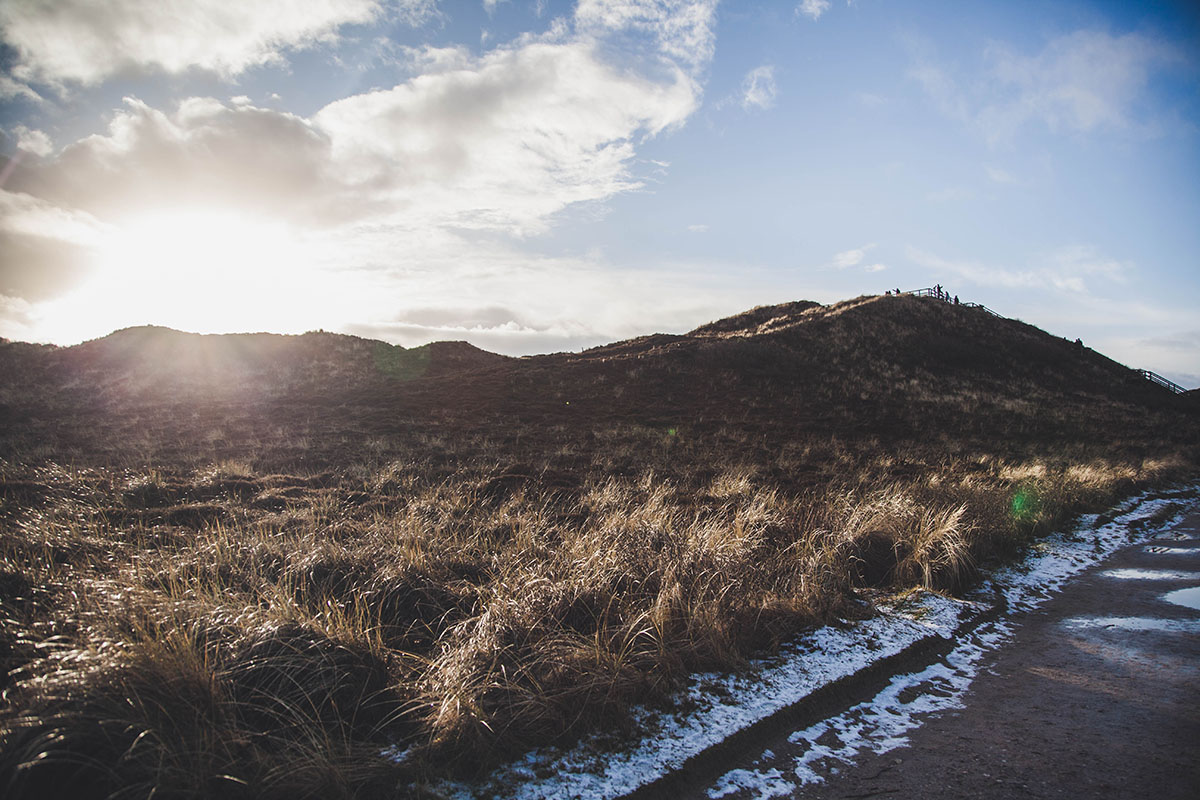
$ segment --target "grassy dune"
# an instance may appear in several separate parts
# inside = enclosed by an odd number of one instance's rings
[[[801,304],[755,310],[679,337],[657,336],[578,353],[509,361],[457,345],[411,352],[349,337],[204,338],[142,330],[63,350],[0,345],[9,377],[0,394],[0,605],[0,785],[10,797],[406,796],[430,776],[474,773],[529,746],[603,728],[620,731],[630,704],[660,702],[691,670],[732,669],[806,627],[870,613],[871,599],[917,587],[953,593],[1081,511],[1101,509],[1136,489],[1196,478],[1200,432],[1193,404],[1133,380],[1120,365],[1016,322],[917,298],[864,298],[830,307]],[[386,746],[410,750],[402,765],[379,757]]]

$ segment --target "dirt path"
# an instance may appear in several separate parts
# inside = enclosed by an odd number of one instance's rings
[[[1149,543],[1127,547],[1074,580],[1066,589],[1035,612],[1013,620],[998,635],[1012,638],[999,649],[978,648],[972,676],[955,684],[955,675],[966,674],[953,656],[901,689],[834,724],[783,735],[718,781],[693,793],[693,797],[894,798],[1139,798],[1192,800],[1200,796],[1200,611],[1165,600],[1167,592],[1200,585],[1200,512],[1195,512]],[[932,709],[913,730],[887,722],[903,707]],[[838,760],[848,730],[862,738],[852,764]]]

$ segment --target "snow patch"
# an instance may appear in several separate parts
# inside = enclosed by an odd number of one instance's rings
[[[873,699],[791,735],[788,740],[799,747],[801,754],[795,758],[793,773],[796,786],[818,783],[840,764],[849,764],[862,752],[869,751],[882,754],[907,744],[909,731],[919,727],[927,716],[962,707],[962,698],[974,679],[985,655],[1012,637],[1013,627],[1005,622],[990,622],[982,625],[964,639],[944,660],[915,673],[898,675]]]
[[[597,736],[584,741],[581,745],[566,751],[551,747],[536,749],[521,759],[495,771],[485,785],[446,782],[438,785],[439,791],[458,800],[477,798],[508,798],[528,800],[574,797],[601,800],[619,797],[682,766],[686,760],[735,733],[795,703],[820,688],[852,674],[929,636],[952,637],[963,615],[980,610],[979,603],[957,601],[930,593],[920,593],[919,598],[895,608],[881,608],[879,616],[839,627],[828,626],[812,631],[771,658],[754,661],[746,671],[737,674],[703,673],[691,677],[689,685],[671,705],[691,709],[687,712],[666,712],[642,708],[632,712],[632,724],[645,737],[628,749],[614,751]]]
[[[795,788],[794,782],[785,778],[778,770],[773,768],[765,770],[750,770],[738,769],[725,774],[708,792],[709,798],[720,798],[735,792],[745,792],[757,800],[792,794]]]

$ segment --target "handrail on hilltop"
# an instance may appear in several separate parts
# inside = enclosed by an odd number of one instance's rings
[[[967,307],[980,309],[989,314],[1002,319],[1002,315],[982,304],[971,302],[961,304]]]
[[[948,302],[952,302],[952,295],[946,290],[939,287],[933,287],[907,291],[903,293],[914,296],[921,297],[933,297]],[[980,309],[989,314],[998,318],[1002,318],[1002,315],[980,303],[968,302],[954,304],[970,308],[975,308]]]
[[[1177,394],[1182,394],[1187,391],[1181,386],[1160,375],[1149,370],[1139,369],[1136,372],[1150,382],[1163,387]]]

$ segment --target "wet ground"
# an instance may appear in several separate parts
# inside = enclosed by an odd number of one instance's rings
[[[1194,800],[1200,793],[1200,596],[1200,512],[1193,512],[1151,541],[1123,549],[1079,577],[1035,612],[979,626],[944,660],[912,675],[899,676],[876,698],[810,728],[784,736],[693,796],[715,798],[785,797],[796,798],[1140,798]]]

